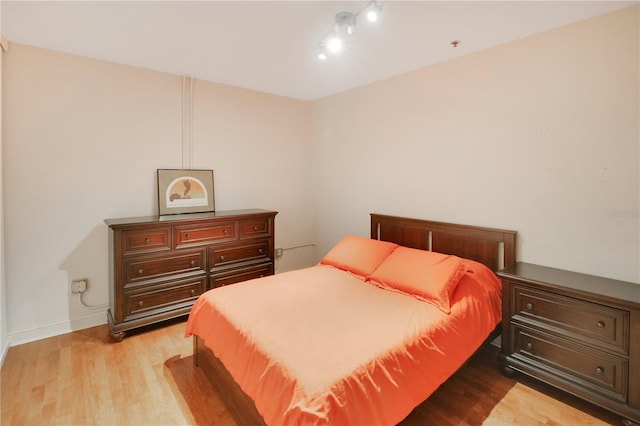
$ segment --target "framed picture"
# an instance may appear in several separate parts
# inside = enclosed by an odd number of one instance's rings
[[[213,170],[157,169],[159,215],[190,213],[211,212],[215,211],[214,198],[214,191]]]

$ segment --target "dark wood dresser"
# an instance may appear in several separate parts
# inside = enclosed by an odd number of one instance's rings
[[[529,375],[621,415],[625,424],[640,424],[640,285],[525,263],[517,263],[497,273],[503,284],[502,348],[499,359],[505,374],[511,376],[517,371]]]
[[[198,296],[209,289],[267,275],[274,274],[274,222],[277,212],[257,209],[195,214],[114,219],[104,220],[109,228],[109,270],[110,280],[108,321],[113,339],[122,340],[128,330],[187,314]]]

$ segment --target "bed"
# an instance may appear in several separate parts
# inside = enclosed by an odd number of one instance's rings
[[[185,336],[193,336],[194,362],[202,369],[235,420],[241,425],[396,425],[453,374],[498,328],[501,317],[501,285],[493,272],[515,262],[515,231],[371,214],[371,238],[346,236],[315,266],[214,289],[202,295],[191,310]]]

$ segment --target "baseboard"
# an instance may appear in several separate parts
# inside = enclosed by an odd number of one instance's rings
[[[107,309],[105,309],[82,317],[71,320],[57,322],[28,329],[22,330],[8,334],[8,346],[15,346],[75,331],[106,324],[107,314]]]
[[[10,346],[8,340],[7,342],[2,349],[1,353],[0,354],[0,367],[2,366]]]

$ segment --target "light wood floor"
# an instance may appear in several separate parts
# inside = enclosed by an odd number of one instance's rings
[[[183,337],[185,323],[180,321],[129,336],[119,343],[112,343],[106,326],[97,327],[10,348],[1,371],[1,425],[235,425],[201,371],[192,364],[192,341]],[[488,345],[480,351],[457,373],[426,401],[418,407],[402,422],[401,426],[440,425],[592,425],[620,424],[617,416],[521,376],[516,381],[502,376],[496,366],[497,349]]]

